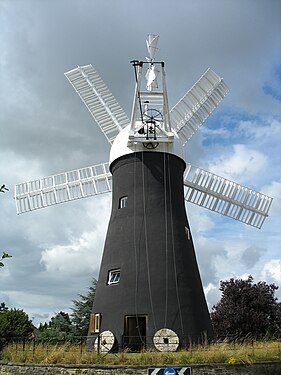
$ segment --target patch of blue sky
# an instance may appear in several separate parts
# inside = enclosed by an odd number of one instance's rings
[[[257,115],[250,114],[246,112],[226,110],[224,111],[214,112],[212,116],[208,120],[205,125],[202,126],[203,146],[207,146],[219,143],[222,145],[227,145],[231,143],[243,143],[243,139],[246,134],[241,133],[241,128],[240,130],[241,123],[251,122],[252,123],[258,123],[261,121],[261,117]]]
[[[271,75],[270,80],[266,81],[262,87],[263,91],[265,94],[270,96],[276,100],[281,101],[281,65],[278,65],[280,66],[274,68],[272,71]]]

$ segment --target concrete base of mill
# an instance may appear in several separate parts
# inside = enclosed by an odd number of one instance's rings
[[[198,268],[190,229],[185,210],[183,190],[183,174],[186,163],[180,158],[172,154],[156,152],[138,152],[133,154],[123,156],[113,162],[110,166],[113,178],[113,191],[112,208],[93,308],[93,315],[97,319],[90,330],[88,344],[92,345],[98,334],[109,331],[111,339],[110,344],[111,349],[122,350],[127,347],[134,350],[160,345],[158,349],[172,350],[177,347],[188,347],[191,342],[200,342],[213,337],[212,329]],[[107,348],[106,332],[103,341]]]

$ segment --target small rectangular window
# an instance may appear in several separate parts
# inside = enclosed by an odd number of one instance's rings
[[[109,271],[108,279],[108,283],[106,284],[110,285],[119,283],[120,279],[120,269],[117,269]]]
[[[128,197],[126,196],[122,197],[121,197],[119,201],[119,209],[127,207],[128,203]]]

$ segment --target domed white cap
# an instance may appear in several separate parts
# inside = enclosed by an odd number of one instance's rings
[[[109,163],[110,164],[115,160],[119,158],[124,155],[132,153],[144,151],[147,152],[164,152],[176,155],[181,158],[184,159],[183,147],[181,142],[177,135],[178,134],[174,134],[174,141],[169,143],[165,142],[159,144],[156,148],[152,149],[148,149],[140,142],[132,142],[132,145],[128,146],[129,135],[130,125],[129,125],[120,132],[115,139],[111,148],[110,154]]]

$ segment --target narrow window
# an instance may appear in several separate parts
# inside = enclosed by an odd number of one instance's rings
[[[127,207],[128,203],[128,197],[126,196],[122,197],[121,197],[119,201],[119,209]]]
[[[91,313],[90,316],[90,333],[96,333],[100,331],[101,315],[100,313],[94,314],[96,313]]]
[[[95,320],[94,324],[95,322],[94,326],[95,332],[99,332],[100,331],[101,315],[102,314],[97,313],[99,314],[95,314]]]
[[[117,269],[109,271],[108,280],[107,284],[110,285],[119,283],[120,279],[120,269]]]
[[[185,232],[188,240],[190,240],[190,233],[189,228],[185,226]]]

